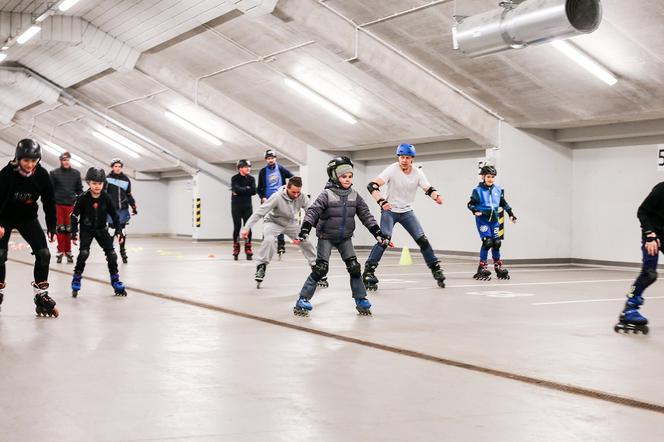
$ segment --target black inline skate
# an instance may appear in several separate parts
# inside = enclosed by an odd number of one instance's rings
[[[496,274],[496,277],[501,280],[509,280],[510,278],[509,274],[509,270],[504,267],[503,264],[502,260],[497,260],[495,261],[494,262],[494,270]]]
[[[55,307],[56,303],[48,294],[49,283],[45,281],[38,283],[32,282],[33,291],[35,292],[34,301],[36,307],[35,309],[37,316],[50,317],[59,317],[59,310]]]
[[[367,291],[376,291],[378,287],[378,283],[379,281],[375,274],[375,271],[378,265],[373,263],[367,262],[362,276],[363,281]]]
[[[255,276],[256,285],[257,289],[260,289],[261,284],[263,281],[265,277],[267,264],[263,263],[259,264],[258,264],[256,269]]]
[[[436,262],[431,265],[430,264],[430,269],[434,278],[437,282],[437,283],[440,288],[444,288],[445,286],[445,276],[444,276],[442,268],[440,266],[440,262],[436,261]]]
[[[489,269],[486,261],[480,261],[477,271],[473,278],[477,280],[483,280],[487,281],[491,279],[491,273]]]

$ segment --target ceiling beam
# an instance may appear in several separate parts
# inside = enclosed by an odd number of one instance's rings
[[[417,157],[439,155],[462,152],[475,151],[483,148],[481,146],[469,139],[458,139],[460,140],[443,141],[428,143],[421,143],[416,145]],[[366,161],[391,158],[396,158],[395,153],[395,147],[384,147],[350,152],[353,160]]]
[[[391,43],[343,15],[321,0],[283,0],[277,6],[278,16],[297,22],[322,43],[336,51],[349,56],[346,60],[355,62],[358,67],[381,81],[389,80],[437,108],[451,120],[468,129],[470,138],[478,144],[484,146],[499,146],[499,122],[502,118],[493,111],[467,94]]]
[[[619,123],[560,129],[555,130],[555,140],[561,142],[571,142],[575,143],[606,140],[623,139],[631,139],[641,137],[647,137],[660,136],[664,135],[664,119],[655,119],[653,120],[647,120]]]

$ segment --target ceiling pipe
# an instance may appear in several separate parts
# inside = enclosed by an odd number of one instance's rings
[[[511,0],[502,2],[500,8],[469,17],[461,17],[453,29],[454,47],[464,54],[472,58],[512,49],[520,49],[530,45],[546,43],[556,39],[562,39],[577,35],[590,33],[596,30],[601,23],[602,11],[600,0],[530,0],[522,1]]]
[[[22,72],[38,80],[44,84],[49,86],[60,94],[60,96],[74,103],[92,114],[121,129],[144,142],[157,150],[159,154],[166,156],[176,161],[176,166],[180,167],[189,174],[194,175],[201,169],[184,160],[159,144],[146,137],[139,132],[119,121],[96,109],[73,95],[57,84],[26,67],[8,67],[0,66],[0,71]],[[213,177],[224,184],[228,184],[224,181],[217,177]]]

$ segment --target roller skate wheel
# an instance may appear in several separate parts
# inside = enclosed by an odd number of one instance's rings
[[[358,308],[355,309],[358,311],[359,315],[364,316],[371,316],[372,314],[371,310],[362,309]]]
[[[261,285],[261,281],[257,281],[256,284],[256,288],[259,289],[260,289]]]
[[[299,316],[306,317],[310,314],[309,313],[306,309],[297,308],[299,307],[294,307],[293,311],[295,316]]]
[[[78,295],[78,291],[74,291],[76,290],[72,291],[72,296],[73,298],[77,298]]]
[[[444,281],[438,281],[437,283],[440,288],[445,288],[445,284]]]

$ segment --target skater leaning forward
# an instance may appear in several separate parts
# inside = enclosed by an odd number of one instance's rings
[[[476,224],[482,243],[480,250],[480,260],[477,272],[473,277],[479,280],[491,280],[491,273],[487,265],[489,249],[491,250],[496,276],[500,279],[509,279],[508,271],[503,265],[500,252],[502,241],[500,237],[499,208],[502,207],[508,214],[512,222],[516,223],[517,219],[504,197],[504,190],[494,183],[497,171],[493,165],[486,165],[481,168],[482,181],[473,191],[467,206],[475,216]]]
[[[111,220],[115,230],[114,234],[122,244],[122,233],[119,227],[121,223],[111,197],[103,190],[105,179],[105,172],[101,169],[91,167],[87,172],[85,178],[90,189],[85,192],[76,200],[71,218],[74,244],[77,242],[80,225],[80,237],[79,254],[77,258],[72,281],[72,296],[76,297],[81,288],[81,281],[86,262],[90,253],[90,247],[94,239],[101,246],[105,253],[112,286],[116,296],[126,296],[126,291],[118,272],[118,258],[113,246],[113,237],[108,233],[107,219]]]
[[[0,171],[0,304],[2,304],[4,294],[6,271],[5,265],[7,258],[9,240],[13,229],[17,229],[30,246],[35,257],[33,289],[37,316],[59,316],[55,301],[48,295],[48,282],[50,255],[46,238],[37,217],[38,209],[37,201],[41,196],[50,243],[54,241],[56,229],[56,208],[53,187],[48,173],[39,163],[41,159],[41,147],[34,139],[22,139],[17,145],[15,158]]]
[[[395,223],[401,224],[415,241],[420,248],[426,263],[439,287],[445,287],[444,282],[445,278],[438,259],[435,254],[412,207],[418,187],[420,188],[439,205],[443,203],[442,197],[430,183],[421,169],[413,167],[413,160],[416,155],[415,147],[410,144],[402,144],[397,147],[396,153],[398,161],[389,166],[368,184],[367,189],[381,208],[381,215],[380,228],[385,235],[391,237]],[[388,244],[376,245],[372,248],[366,263],[363,278],[367,289],[376,291],[378,282],[375,271]],[[387,190],[383,196],[380,189],[383,185],[387,185]]]
[[[286,183],[294,175],[288,169],[277,162],[277,152],[273,149],[268,149],[265,153],[266,166],[259,171],[259,175],[257,187],[257,192],[261,200],[261,204],[264,203]],[[277,252],[280,258],[285,252],[285,247],[284,234],[277,235]]]
[[[366,289],[361,278],[361,266],[358,261],[352,242],[352,238],[355,227],[355,215],[374,236],[379,243],[385,244],[389,241],[381,231],[362,197],[352,188],[353,174],[353,163],[348,157],[336,157],[327,164],[328,181],[324,190],[306,212],[298,238],[301,241],[305,241],[314,225],[318,239],[316,261],[300,292],[300,296],[294,308],[294,314],[306,316],[312,308],[310,300],[313,296],[318,284],[328,273],[329,261],[333,247],[337,249],[345,263],[350,277],[351,290],[358,312],[363,315],[370,315],[371,304],[366,297]]]
[[[264,217],[263,231],[264,235],[263,241],[256,255],[257,265],[255,279],[259,288],[265,276],[267,266],[273,258],[277,247],[275,243],[276,237],[285,234],[293,240],[297,239],[300,228],[298,216],[303,209],[307,209],[310,205],[309,198],[302,193],[302,179],[298,177],[291,177],[287,185],[283,186],[270,196],[253,214],[246,223],[241,233],[242,239],[247,239],[253,225]],[[316,261],[316,255],[313,245],[308,241],[303,241],[298,244],[309,264],[312,268]]]
[[[637,212],[637,216],[640,222],[642,234],[641,241],[642,263],[642,269],[627,295],[627,300],[619,318],[619,322],[615,327],[615,331],[630,331],[648,333],[648,321],[639,311],[640,306],[644,303],[643,292],[656,281],[657,277],[658,256],[661,249],[661,240],[664,236],[664,181],[655,186],[639,207]]]

